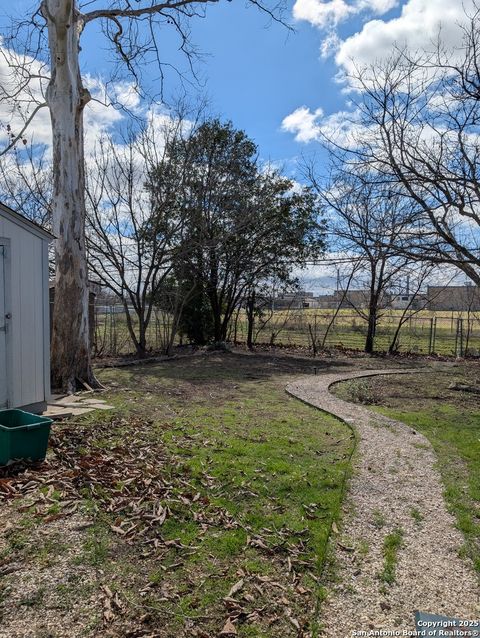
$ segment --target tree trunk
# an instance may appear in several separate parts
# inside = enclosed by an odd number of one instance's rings
[[[141,358],[145,356],[145,336],[142,345],[142,325],[144,325],[142,321],[140,312],[136,313],[139,320],[139,337],[137,337],[129,306],[126,298],[124,296],[123,301],[123,305],[125,313],[125,317],[128,331],[131,339],[136,351],[137,356]],[[143,335],[145,335],[144,331]]]
[[[137,349],[137,355],[140,359],[146,356],[146,337],[147,323],[145,320],[143,308],[138,315],[139,322],[139,326],[138,330],[139,334],[138,342],[136,347]]]
[[[56,237],[55,254],[55,299],[53,313],[51,351],[52,385],[66,392],[76,391],[80,380],[94,387],[99,387],[91,369],[88,318],[88,279],[85,244],[85,191],[83,125],[83,110],[90,97],[88,91],[83,88],[79,66],[79,38],[83,25],[78,21],[73,0],[44,0],[40,8],[47,22],[51,64],[51,78],[47,89],[46,98],[50,112],[52,128],[54,188],[53,193],[53,230]]]
[[[368,319],[367,332],[364,351],[369,354],[373,353],[374,349],[374,344],[377,322],[377,306],[378,302],[376,297],[370,301]]]
[[[221,305],[217,297],[217,291],[210,288],[208,295],[210,302],[213,317],[214,339],[214,343],[219,343],[224,340],[223,336],[223,332]]]
[[[311,323],[308,323],[308,328],[312,347],[312,351],[314,359],[317,356],[318,350],[316,334],[316,320],[315,322],[315,328],[312,328],[312,327]]]
[[[397,325],[397,326],[390,344],[388,350],[388,355],[392,355],[396,353],[398,349],[398,341],[401,328],[403,324],[400,321]]]

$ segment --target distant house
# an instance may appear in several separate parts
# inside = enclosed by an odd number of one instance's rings
[[[48,247],[53,236],[42,228],[6,206],[0,204],[0,408],[21,408],[40,413],[45,407],[50,394],[50,351],[49,328],[48,261]]]
[[[427,291],[427,309],[434,311],[480,311],[480,287],[472,285],[465,285],[461,286],[428,286]]]

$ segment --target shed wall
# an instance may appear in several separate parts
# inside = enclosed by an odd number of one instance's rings
[[[9,372],[11,383],[11,391],[10,402],[13,407],[26,406],[44,401],[48,398],[46,372],[48,368],[48,354],[44,336],[48,334],[48,328],[45,324],[46,320],[45,305],[48,300],[48,279],[45,275],[48,267],[48,246],[47,241],[31,233],[19,225],[2,216],[0,210],[0,238],[6,238],[10,240],[9,258],[10,274],[11,313],[12,317],[9,323],[8,337],[11,355],[11,368]]]

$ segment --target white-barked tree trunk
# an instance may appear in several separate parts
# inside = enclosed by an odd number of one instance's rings
[[[88,91],[83,87],[79,64],[79,40],[83,26],[73,0],[43,0],[41,10],[47,23],[51,65],[51,76],[46,95],[51,118],[54,179],[52,210],[53,214],[53,231],[56,237],[55,249],[55,298],[53,312],[51,351],[52,380],[53,386],[68,392],[74,391],[81,382],[97,386],[91,367],[88,321],[88,275],[85,246],[85,186],[83,120],[84,108],[90,98]]]

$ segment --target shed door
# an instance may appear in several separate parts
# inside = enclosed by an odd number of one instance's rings
[[[6,307],[5,308],[6,294],[5,259],[5,246],[0,244],[0,409],[8,407],[7,382],[6,348],[7,328]]]

